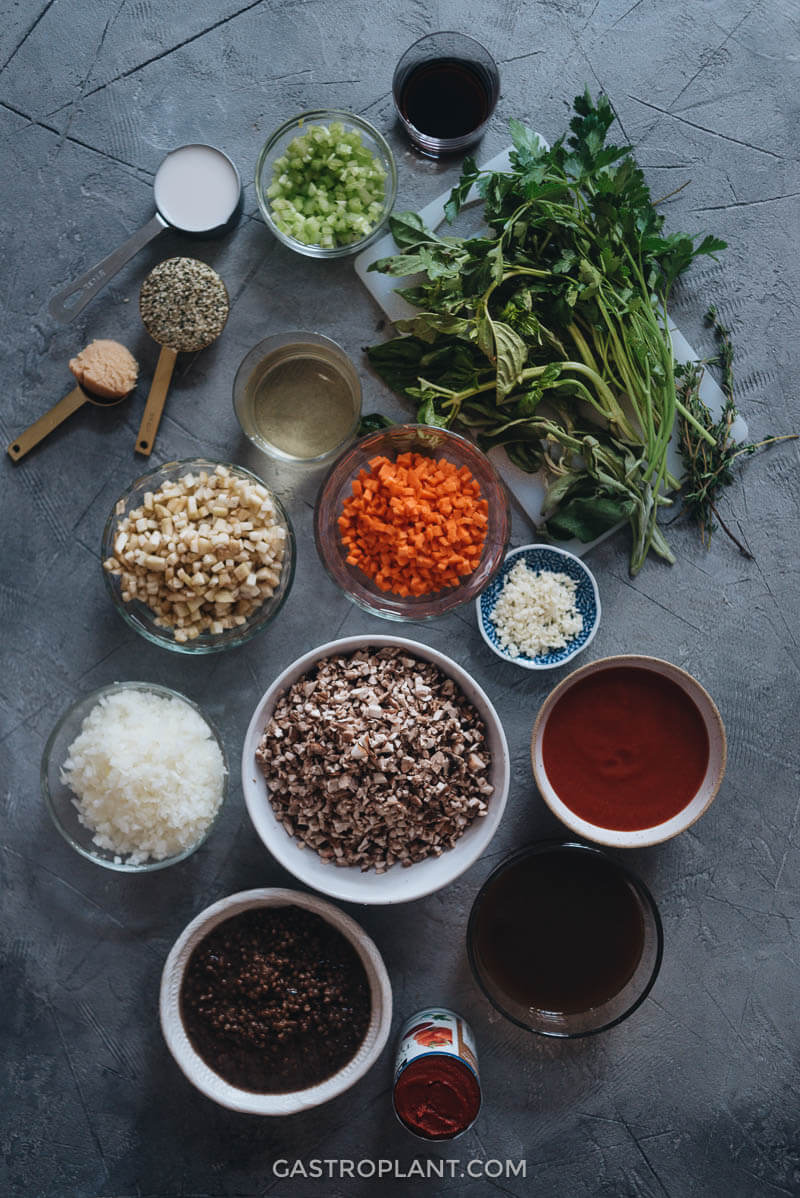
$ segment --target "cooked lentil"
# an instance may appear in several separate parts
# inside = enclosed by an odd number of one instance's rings
[[[486,815],[493,788],[487,777],[491,760],[483,721],[455,683],[431,663],[417,659],[393,646],[323,659],[279,698],[255,756],[267,782],[269,801],[287,832],[329,862],[383,872],[397,862],[407,866],[451,848],[475,819]]]
[[[315,913],[295,906],[253,908],[218,924],[194,949],[184,975],[181,993],[181,1014],[189,1039],[203,1060],[228,1083],[252,1092],[275,1093],[294,1091],[318,1084],[340,1070],[355,1056],[369,1026],[371,1007],[370,988],[365,969],[354,947],[340,932]]]
[[[161,262],[147,275],[141,286],[139,303],[141,317],[150,335],[159,343],[179,352],[191,352],[203,349],[219,336],[226,322],[229,312],[229,297],[222,279],[211,267],[201,261],[189,258],[175,257]]]

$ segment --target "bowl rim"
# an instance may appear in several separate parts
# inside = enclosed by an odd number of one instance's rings
[[[305,256],[320,259],[332,259],[349,256],[364,249],[380,235],[394,207],[398,185],[397,167],[393,152],[387,140],[371,122],[357,113],[338,108],[322,109],[317,108],[304,111],[285,121],[269,136],[258,154],[254,177],[256,197],[260,213],[271,233],[287,247]],[[300,131],[307,122],[338,119],[351,124],[374,140],[387,167],[387,176],[382,214],[372,231],[359,240],[344,245],[326,248],[314,243],[303,243],[280,230],[274,222],[262,183],[262,177],[269,155],[281,138],[295,127]]]
[[[279,613],[291,592],[296,568],[296,539],[290,516],[280,498],[267,482],[248,468],[238,464],[215,459],[198,457],[172,459],[150,469],[130,482],[114,503],[104,525],[100,547],[100,563],[104,584],[116,610],[128,626],[149,642],[172,652],[188,655],[203,656],[240,647],[265,629]],[[278,601],[259,621],[238,630],[238,636],[229,641],[211,642],[200,639],[179,643],[165,631],[138,622],[134,615],[116,592],[115,583],[116,576],[105,570],[104,564],[113,548],[113,528],[119,516],[116,509],[122,501],[127,504],[134,490],[166,471],[215,468],[221,465],[233,472],[244,475],[268,491],[286,530],[284,554],[281,566],[281,584],[286,575],[286,584]],[[261,606],[269,604],[271,596]],[[147,619],[154,622],[155,614]]]
[[[657,905],[649,888],[637,874],[596,845],[555,837],[549,837],[528,843],[515,850],[495,866],[482,884],[471,906],[466,929],[466,949],[471,972],[481,991],[491,1004],[503,1017],[529,1033],[551,1039],[583,1039],[606,1031],[624,1021],[642,1005],[650,993],[658,977],[663,960],[664,940],[663,922]],[[484,983],[477,965],[473,943],[473,931],[481,898],[491,882],[508,867],[530,856],[561,850],[586,852],[602,858],[622,874],[637,893],[643,905],[652,915],[656,941],[655,959],[646,985],[630,1006],[612,1020],[592,1028],[576,1032],[532,1027],[506,1010],[489,992]]]
[[[184,861],[198,850],[209,838],[221,817],[230,793],[230,771],[228,758],[222,736],[215,723],[198,704],[181,692],[161,684],[135,680],[121,680],[100,687],[73,701],[62,713],[51,730],[44,747],[40,763],[40,792],[53,824],[68,845],[86,859],[97,865],[122,873],[135,874],[152,873]],[[56,809],[49,782],[49,773],[54,746],[59,735],[78,708],[86,705],[87,715],[104,696],[126,691],[134,690],[180,700],[193,709],[209,728],[220,750],[223,763],[223,790],[217,809],[203,834],[194,844],[177,854],[161,860],[151,860],[134,865],[123,860],[119,862],[101,857],[79,844],[63,824]]]
[[[328,576],[353,604],[372,615],[395,622],[420,622],[435,619],[471,602],[474,596],[458,597],[459,587],[447,588],[435,595],[433,599],[429,596],[397,598],[397,610],[377,606],[361,595],[344,586],[332,567],[332,560],[326,551],[322,527],[322,507],[336,472],[372,439],[376,441],[375,452],[379,452],[378,442],[382,437],[415,436],[424,444],[424,433],[431,433],[442,439],[442,443],[430,452],[445,451],[448,441],[461,448],[465,455],[479,460],[494,486],[495,496],[498,500],[497,520],[504,533],[497,562],[481,586],[481,591],[491,583],[503,566],[512,523],[508,491],[494,464],[486,453],[471,439],[448,428],[411,422],[407,422],[368,432],[347,446],[332,463],[323,478],[317,493],[313,519],[314,541],[318,556]],[[435,605],[435,611],[425,612],[425,605]],[[407,448],[401,448],[396,453],[408,452]]]
[[[544,670],[557,669],[566,665],[586,649],[593,641],[600,625],[602,610],[598,586],[595,576],[581,557],[565,549],[544,543],[530,543],[508,551],[498,570],[491,581],[495,581],[505,570],[514,557],[532,551],[547,551],[576,562],[584,572],[593,591],[596,609],[595,617],[592,628],[586,640],[579,646],[570,650],[567,656],[556,662],[539,662],[527,656],[523,659],[511,657],[506,651],[496,646],[489,637],[485,627],[489,616],[483,613],[481,603],[483,592],[477,595],[475,601],[478,628],[485,643],[502,660],[525,669],[534,670]]]
[[[187,1080],[208,1098],[233,1111],[266,1116],[288,1115],[315,1107],[345,1092],[374,1065],[384,1048],[390,1031],[393,1004],[391,983],[381,954],[373,940],[353,918],[322,897],[286,887],[262,887],[239,892],[219,899],[196,915],[175,940],[163,966],[159,994],[159,1016],[163,1036],[170,1053]],[[370,985],[371,1005],[370,1022],[363,1041],[354,1055],[340,1070],[321,1082],[301,1090],[285,1092],[254,1092],[241,1089],[226,1081],[209,1066],[191,1044],[180,1013],[180,994],[184,973],[194,949],[215,927],[243,911],[273,906],[297,906],[318,915],[343,935],[357,952]]]
[[[724,724],[717,705],[705,687],[689,672],[667,660],[643,654],[619,654],[600,658],[579,667],[558,683],[541,704],[534,723],[530,741],[530,757],[536,785],[542,798],[555,816],[572,832],[597,844],[612,848],[638,848],[652,846],[669,840],[690,827],[705,813],[717,795],[724,778],[727,759],[727,739]],[[709,761],[706,772],[712,771],[708,796],[687,818],[697,796],[693,797],[685,807],[662,823],[644,829],[620,830],[602,828],[576,815],[557,795],[548,780],[541,758],[541,741],[546,723],[556,703],[563,693],[578,681],[592,673],[618,667],[630,667],[648,670],[666,677],[677,684],[694,701],[703,721],[709,740]]]
[[[485,691],[467,671],[451,658],[425,643],[383,633],[369,633],[326,642],[298,657],[279,673],[257,702],[244,737],[241,760],[242,789],[246,808],[256,834],[273,858],[299,881],[332,899],[369,906],[397,905],[423,898],[451,884],[481,857],[496,833],[505,811],[511,782],[511,765],[507,739],[501,720]],[[420,659],[433,663],[466,693],[471,689],[476,697],[469,699],[499,744],[499,750],[494,756],[498,776],[487,814],[478,821],[474,845],[444,878],[411,888],[411,892],[400,896],[385,893],[381,885],[382,878],[399,877],[412,878],[414,869],[430,862],[448,861],[476,823],[472,824],[454,846],[435,858],[428,858],[404,868],[398,864],[379,876],[374,870],[362,871],[358,866],[342,867],[321,860],[315,850],[297,845],[295,840],[278,821],[271,807],[265,781],[254,761],[255,749],[263,734],[267,711],[271,712],[279,696],[317,661],[337,653],[347,654],[367,648],[397,647]],[[330,872],[321,880],[316,870],[321,866]],[[351,879],[368,879],[360,890]],[[262,829],[262,811],[266,819],[266,827]],[[297,854],[306,855],[299,862]],[[391,875],[396,868],[403,872]]]

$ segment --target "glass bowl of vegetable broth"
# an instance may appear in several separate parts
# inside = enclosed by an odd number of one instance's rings
[[[424,425],[394,425],[361,438],[337,459],[322,484],[315,509],[315,539],[318,553],[329,574],[354,603],[373,614],[395,621],[418,621],[434,618],[475,599],[502,566],[510,531],[510,513],[506,490],[488,458],[473,442],[448,430]]]
[[[632,1015],[647,998],[659,973],[663,952],[663,933],[659,911],[648,889],[638,877],[600,849],[574,841],[544,840],[525,846],[501,862],[483,884],[472,907],[467,928],[467,952],[475,980],[498,1012],[521,1028],[545,1037],[576,1039],[608,1030]]]
[[[312,110],[292,118],[275,131],[262,148],[256,165],[255,184],[257,199],[264,220],[277,239],[296,252],[316,258],[338,258],[359,252],[380,233],[393,207],[397,188],[397,172],[391,148],[376,128],[358,115],[338,110]]]

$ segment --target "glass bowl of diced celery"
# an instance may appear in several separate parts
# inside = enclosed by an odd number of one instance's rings
[[[262,148],[256,167],[255,184],[259,206],[266,224],[281,242],[302,255],[320,258],[338,258],[360,251],[380,233],[394,205],[398,178],[392,150],[378,130],[358,115],[338,110],[314,110],[297,115],[277,129]]]

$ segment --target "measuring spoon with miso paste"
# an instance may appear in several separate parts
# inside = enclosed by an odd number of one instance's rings
[[[135,445],[136,452],[146,456],[151,452],[160,421],[178,353],[199,351],[212,343],[223,330],[230,308],[228,293],[220,276],[208,265],[196,259],[177,257],[163,261],[148,274],[141,286],[139,302],[141,316],[149,334],[162,346]]]
[[[50,315],[60,323],[67,323],[82,310],[129,260],[155,237],[168,229],[193,237],[211,238],[223,235],[237,223],[242,208],[242,186],[238,170],[228,156],[213,146],[193,142],[173,150],[161,162],[154,179],[154,196],[157,211],[151,220],[115,250],[53,296],[49,305]]]
[[[112,340],[95,340],[68,363],[79,384],[75,388],[14,440],[6,449],[13,461],[18,461],[86,402],[99,407],[113,407],[127,397],[135,387],[138,375],[138,364],[126,347]]]

